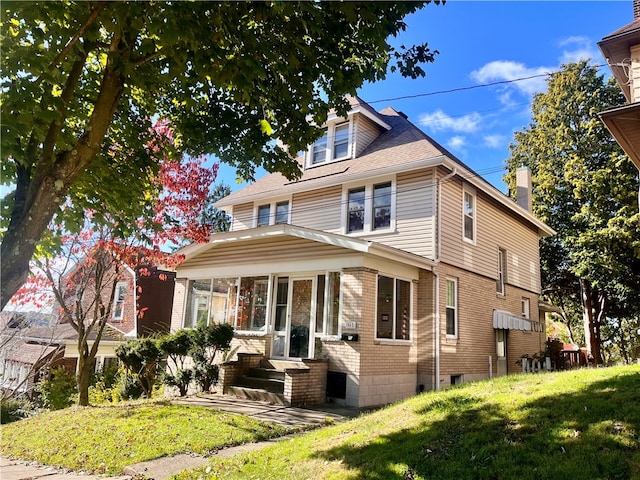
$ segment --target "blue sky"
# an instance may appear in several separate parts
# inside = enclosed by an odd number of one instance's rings
[[[430,4],[406,19],[409,28],[391,43],[396,45],[428,42],[431,49],[440,50],[435,62],[426,66],[427,77],[418,80],[405,79],[398,75],[388,75],[384,81],[368,84],[359,90],[359,95],[378,110],[390,106],[407,114],[410,120],[500,190],[507,192],[502,180],[504,160],[509,156],[508,146],[515,133],[531,123],[530,106],[533,95],[545,90],[545,77],[486,87],[436,94],[432,93],[533,76],[557,71],[563,63],[591,57],[593,64],[605,64],[596,42],[633,20],[632,0],[588,1],[472,1],[450,0],[444,5]],[[222,164],[218,178],[236,190],[235,171]],[[601,74],[611,75],[607,66],[600,68]],[[396,98],[411,95],[419,97],[403,99]]]

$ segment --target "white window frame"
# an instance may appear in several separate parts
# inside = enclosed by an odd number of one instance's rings
[[[127,291],[129,282],[125,281],[119,281],[116,285],[114,293],[111,316],[112,320],[122,320],[124,317],[124,312],[126,303]],[[124,297],[122,301],[122,307],[120,315],[116,315],[116,306],[119,300],[119,292],[121,289],[124,290]]]
[[[445,329],[446,338],[453,339],[457,339],[459,334],[459,321],[458,298],[459,293],[458,290],[458,280],[454,278],[447,277],[445,285]],[[453,309],[454,321],[454,334],[447,333],[447,313],[449,309]],[[450,282],[453,286],[453,305],[448,305],[448,289]]]
[[[413,299],[414,291],[414,285],[412,281],[406,278],[396,276],[391,274],[379,273],[376,278],[376,312],[375,316],[376,320],[375,327],[375,341],[379,343],[393,343],[412,344],[414,336],[415,312],[415,307]],[[377,323],[379,314],[378,309],[378,293],[380,277],[385,277],[393,280],[393,294],[390,301],[393,305],[393,318],[391,319],[391,326],[392,338],[378,337],[378,327]],[[409,324],[408,339],[395,338],[397,325],[400,320],[397,317],[396,305],[397,285],[398,280],[409,284]]]
[[[462,197],[462,237],[465,242],[475,245],[477,237],[477,197],[475,191],[464,186]],[[472,199],[472,214],[468,216],[466,211],[467,195]],[[467,237],[466,218],[471,218],[472,224],[471,234],[473,238]]]
[[[507,253],[505,249],[499,247],[498,252],[497,260],[498,266],[496,286],[496,293],[499,295],[504,296],[506,292],[506,265]]]
[[[354,150],[353,145],[353,118],[347,119],[340,119],[327,124],[325,131],[325,135],[309,146],[306,155],[306,160],[305,162],[306,168],[311,168],[327,164],[328,163],[340,161],[352,158]],[[347,154],[339,157],[334,158],[335,145],[335,133],[336,129],[347,124],[348,126]],[[314,148],[317,142],[318,142],[326,137],[325,160],[314,163]]]
[[[286,224],[291,224],[292,200],[289,196],[289,198],[280,198],[280,199],[268,202],[259,202],[254,205],[254,212],[253,216],[254,220],[254,227],[258,227],[267,226],[278,224],[285,224],[285,222],[277,222],[277,207],[282,204],[287,203],[288,207]],[[268,224],[258,224],[259,214],[260,208],[269,206],[269,220]]]
[[[395,231],[396,227],[396,206],[397,188],[396,177],[390,178],[383,178],[368,182],[367,184],[358,183],[343,185],[342,200],[342,233],[351,236],[356,236],[378,234],[387,234]],[[387,183],[391,183],[390,223],[389,227],[374,229],[373,210],[374,212],[373,199],[374,187]],[[349,232],[348,226],[349,216],[349,191],[364,187],[365,191],[364,220],[363,229],[357,231]]]

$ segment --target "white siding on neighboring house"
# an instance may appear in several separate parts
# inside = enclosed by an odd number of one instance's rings
[[[236,231],[248,229],[254,227],[254,214],[253,203],[245,203],[243,204],[235,205],[233,208],[231,231]]]
[[[298,226],[335,233],[341,233],[342,187],[338,186],[330,187],[297,194],[293,195],[292,208],[291,223]]]

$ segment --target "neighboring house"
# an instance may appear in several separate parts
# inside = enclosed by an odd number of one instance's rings
[[[26,312],[2,312],[0,319],[0,347],[0,388],[17,390],[21,393],[30,393],[34,384],[52,367],[61,365],[71,372],[76,373],[79,355],[77,343],[78,335],[74,328],[61,317],[58,305],[54,305],[51,313],[45,316]],[[118,279],[110,317],[103,332],[95,360],[95,371],[101,371],[106,365],[116,362],[115,348],[128,339],[169,332],[174,288],[175,273],[148,266],[142,266],[134,270],[125,266]],[[94,330],[89,337],[89,347],[93,345],[96,335]],[[103,297],[109,298],[111,293],[105,291]],[[91,298],[86,298],[85,309]],[[90,297],[89,292],[84,295]]]
[[[598,44],[601,51],[629,103],[627,105],[602,112],[599,115],[616,140],[640,171],[640,0],[633,0],[633,21],[605,37]]]
[[[377,112],[359,98],[350,98],[351,110],[346,118],[329,114],[325,135],[298,158],[303,174],[298,181],[290,181],[279,174],[271,174],[217,202],[216,206],[232,215],[231,232],[213,234],[209,243],[188,246],[180,252],[186,256],[177,271],[171,330],[194,326],[200,322],[229,322],[236,327],[237,362],[223,364],[220,381],[224,392],[259,398],[259,387],[279,393],[261,398],[297,405],[329,401],[357,407],[385,404],[427,390],[522,370],[516,363],[521,355],[539,353],[545,346],[544,312],[539,306],[540,283],[539,238],[555,233],[530,213],[530,177],[527,170],[518,171],[520,206],[497,190],[392,108]]]
[[[115,348],[129,338],[138,338],[156,334],[169,332],[174,288],[175,272],[168,271],[149,266],[140,266],[134,270],[124,264],[116,284],[110,316],[107,320],[105,331],[101,340],[96,358],[96,371],[104,368],[105,363],[116,362]],[[79,355],[77,347],[77,334],[74,330],[72,337],[66,340],[65,358],[73,361],[74,371],[76,366]],[[105,286],[104,298],[110,298],[111,283]],[[64,324],[64,319],[60,317],[58,321]],[[92,317],[88,313],[87,320]],[[86,302],[92,302],[89,297]],[[54,306],[54,313],[58,310]]]

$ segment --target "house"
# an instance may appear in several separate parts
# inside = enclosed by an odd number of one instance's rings
[[[633,0],[633,21],[605,37],[598,44],[601,51],[624,94],[629,104],[602,112],[599,115],[616,140],[640,171],[640,0]]]
[[[7,390],[16,390],[21,394],[30,394],[35,384],[54,366],[63,366],[71,372],[76,372],[78,364],[78,334],[71,324],[65,322],[58,305],[54,305],[51,313],[44,315],[37,312],[8,311],[0,313],[0,388]],[[125,266],[118,275],[110,316],[107,320],[95,359],[95,371],[101,371],[107,366],[117,362],[115,351],[127,338],[134,338],[169,332],[175,273],[147,265],[142,265],[135,269]],[[92,296],[86,291],[83,296],[84,308],[91,308]],[[90,349],[97,335],[94,329],[87,338]],[[104,297],[110,297],[110,284],[105,286]]]
[[[539,238],[555,233],[530,212],[530,176],[527,170],[518,171],[520,206],[497,190],[410,122],[403,113],[387,107],[379,113],[358,97],[352,97],[347,117],[330,114],[324,126],[325,134],[297,158],[303,175],[295,182],[273,173],[222,199],[215,205],[233,216],[230,232],[214,234],[208,243],[188,246],[180,252],[186,257],[177,270],[171,329],[189,328],[200,322],[230,322],[236,329],[237,361],[222,364],[220,381],[224,392],[296,405],[329,401],[357,408],[389,403],[431,389],[521,371],[516,363],[522,354],[543,351],[545,339],[544,314],[538,303],[540,291]],[[277,394],[259,398],[259,391],[272,389]]]
[[[175,272],[169,271],[146,265],[141,265],[134,269],[125,264],[118,275],[110,316],[106,321],[105,331],[101,340],[96,358],[95,371],[102,370],[106,364],[116,362],[115,349],[127,339],[149,336],[160,333],[169,333],[171,309],[173,298]],[[79,355],[77,345],[78,334],[75,331],[65,339],[65,359],[70,360],[70,368],[75,372]],[[84,308],[91,308],[93,300],[89,294]],[[95,332],[89,336],[89,347],[94,342]],[[103,297],[110,298],[110,292],[105,290]],[[65,319],[60,316],[57,321],[64,325]],[[104,288],[110,290],[112,280]],[[92,317],[88,314],[87,319]]]

